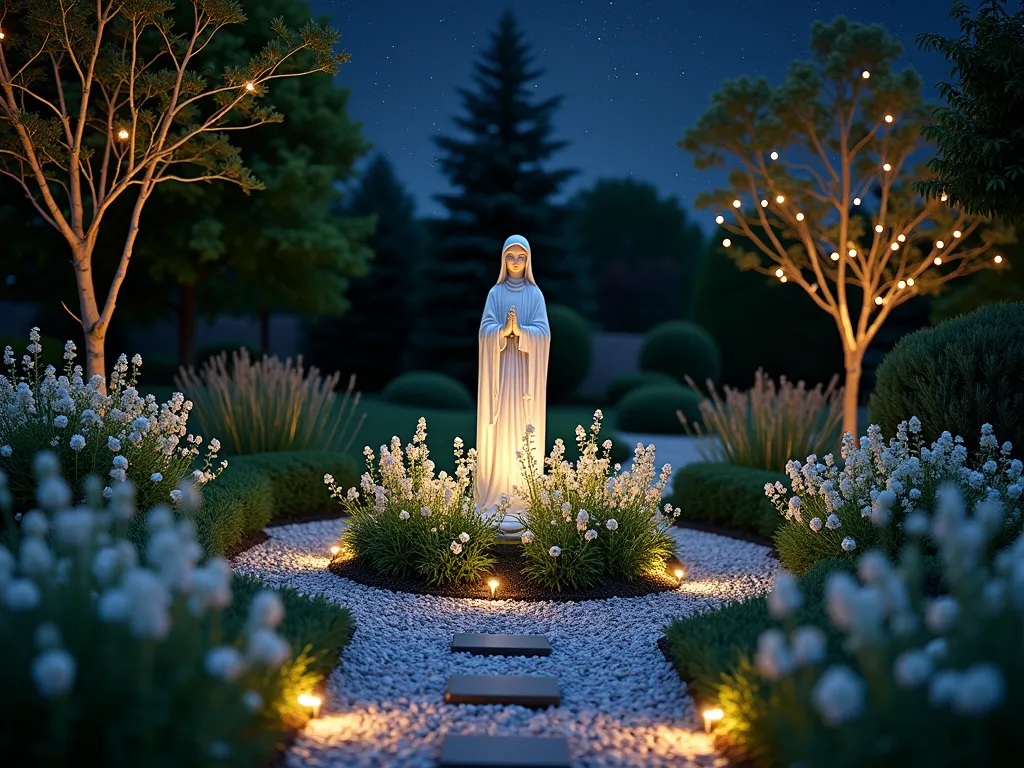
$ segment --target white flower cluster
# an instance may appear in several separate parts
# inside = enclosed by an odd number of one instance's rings
[[[102,503],[102,487],[95,477],[88,479],[87,504],[71,507],[71,489],[61,475],[56,455],[41,452],[34,460],[39,508],[23,515],[16,553],[0,545],[0,610],[24,615],[33,621],[37,653],[30,668],[38,693],[50,699],[68,694],[75,687],[80,666],[90,660],[76,658],[64,647],[61,631],[90,633],[93,638],[116,627],[140,643],[161,643],[169,638],[176,620],[200,620],[210,611],[222,611],[232,603],[231,570],[226,560],[216,556],[201,563],[203,552],[190,519],[177,519],[167,506],[154,507],[145,517],[149,536],[144,559],[133,543],[119,536],[135,513],[133,483],[125,482],[114,486],[108,506]],[[235,680],[251,666],[259,677],[262,669],[279,667],[291,656],[289,645],[274,631],[284,617],[280,597],[268,591],[254,599],[244,637],[244,654],[232,647],[213,648],[206,657],[207,672],[223,680]],[[10,509],[6,475],[0,470],[0,508]],[[183,493],[186,505],[199,503],[195,494]],[[91,613],[83,618],[82,608],[91,604]]]
[[[921,438],[921,422],[915,417],[899,425],[896,436],[886,444],[878,425],[871,425],[857,448],[850,433],[844,434],[842,446],[843,468],[839,467],[831,453],[820,461],[816,455],[807,456],[806,464],[794,459],[785,466],[791,489],[780,482],[765,484],[765,492],[780,512],[792,523],[805,524],[814,532],[833,531],[858,518],[865,518],[880,526],[888,525],[897,513],[900,527],[908,533],[907,526],[921,525],[917,514],[934,503],[936,489],[943,483],[954,483],[971,503],[983,500],[1000,503],[1010,526],[1020,523],[1024,463],[1010,457],[1012,446],[1008,441],[1000,445],[990,424],[982,426],[978,454],[971,463],[962,437],[945,432],[927,448]],[[855,539],[846,535],[839,544],[844,552],[852,552],[857,546]]]
[[[88,471],[104,471],[111,487],[131,477],[138,485],[146,478],[157,484],[167,477],[172,485],[186,472],[201,451],[202,438],[188,433],[187,423],[192,404],[179,392],[160,405],[153,395],[142,396],[135,387],[142,360],[138,354],[130,362],[124,353],[116,360],[106,392],[101,376],[94,376],[86,383],[81,366],[74,364],[77,349],[70,340],[64,347],[65,370],[60,376],[53,366],[40,366],[39,328],[31,329],[28,355],[23,356],[20,375],[10,346],[4,353],[9,375],[0,375],[0,457],[10,458],[16,450],[23,450],[30,456],[45,448],[63,454],[66,448],[74,461],[89,464]],[[228,463],[224,460],[216,470],[212,466],[221,445],[216,439],[209,441],[205,466],[193,472],[192,481],[201,485],[215,478]],[[21,478],[12,474],[12,483]],[[136,466],[141,474],[132,473]]]
[[[769,629],[760,636],[754,662],[761,674],[770,681],[792,676],[795,707],[807,702],[829,727],[849,724],[860,716],[870,698],[874,710],[894,705],[894,691],[918,692],[913,700],[926,711],[941,711],[964,717],[982,717],[1004,704],[1014,674],[1024,623],[1024,534],[994,556],[989,555],[994,539],[1007,525],[1005,504],[986,495],[969,508],[959,483],[944,483],[937,492],[934,514],[929,517],[916,509],[913,530],[896,565],[877,549],[868,551],[858,559],[856,576],[842,570],[829,575],[824,604],[833,631],[842,637],[845,661],[820,669],[826,657],[826,634],[817,626],[793,627],[795,612],[801,607],[802,595],[794,577],[781,571],[767,600],[769,612],[789,629]],[[924,596],[921,542],[926,534],[935,543],[949,595]]]

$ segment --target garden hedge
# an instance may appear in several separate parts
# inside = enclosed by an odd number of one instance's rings
[[[698,462],[686,465],[675,471],[670,502],[680,510],[679,522],[689,521],[714,525],[770,539],[784,519],[765,494],[764,485],[770,482],[786,482],[785,474],[720,462]]]
[[[466,410],[475,409],[476,405],[475,399],[466,386],[457,380],[442,373],[426,371],[413,371],[398,376],[385,386],[380,395],[382,400],[399,405],[456,410]]]
[[[563,402],[566,398],[574,394],[589,372],[592,354],[591,330],[588,321],[576,311],[563,305],[552,304],[547,307],[551,338],[551,342],[547,383],[547,392],[548,402],[555,403]]]
[[[639,387],[628,393],[617,406],[617,428],[622,431],[638,433],[669,434],[685,434],[685,430],[676,413],[682,411],[690,423],[700,423],[699,406],[703,399],[700,393],[680,384],[656,384]]]
[[[1024,326],[1024,303],[1001,303],[986,306],[974,312],[907,335],[885,357],[877,370],[874,390],[869,401],[869,421],[880,425],[885,438],[893,437],[900,422],[916,416],[922,421],[922,436],[927,443],[933,442],[945,430],[963,437],[970,452],[977,450],[981,425],[991,423],[1000,442],[1010,441],[1017,449],[1024,447]]]
[[[716,341],[702,326],[690,321],[674,320],[658,324],[646,334],[640,352],[640,370],[665,373],[682,383],[688,375],[702,390],[706,385],[706,380],[711,379],[716,385],[722,376],[722,356]]]
[[[606,400],[610,406],[615,406],[630,392],[642,386],[651,385],[666,385],[682,383],[669,374],[655,371],[637,371],[616,376],[609,382],[606,392]]]

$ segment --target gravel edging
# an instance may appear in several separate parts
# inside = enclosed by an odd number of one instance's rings
[[[328,573],[329,549],[341,533],[341,520],[270,528],[270,539],[240,555],[233,564],[238,572],[311,595],[322,595],[352,610],[359,630],[342,654],[342,667],[328,679],[322,717],[310,723],[290,748],[285,763],[291,768],[386,768],[434,768],[444,734],[563,735],[568,739],[575,768],[614,766],[722,766],[728,763],[716,754],[681,680],[656,645],[669,620],[765,592],[777,567],[763,546],[693,530],[672,529],[689,578],[676,590],[639,597],[571,602],[460,599],[384,591]],[[557,676],[564,697],[560,707],[537,711],[511,706],[454,706],[443,703],[444,684],[449,674],[536,674]],[[450,653],[450,641],[456,632],[544,633],[554,648],[551,656],[536,658],[482,657]]]

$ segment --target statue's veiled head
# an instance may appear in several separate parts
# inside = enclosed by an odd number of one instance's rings
[[[501,271],[497,282],[501,283],[510,278],[517,280],[525,278],[527,282],[536,284],[533,276],[530,244],[526,238],[520,235],[512,235],[505,241],[502,251],[502,262]]]

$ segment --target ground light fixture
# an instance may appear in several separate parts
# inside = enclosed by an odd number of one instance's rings
[[[340,551],[340,547],[337,545],[331,547],[329,551],[332,556],[332,557],[337,555]]]
[[[493,599],[495,598],[496,590],[500,583],[498,579],[492,578],[487,582],[491,592],[491,598]]]
[[[721,721],[724,716],[723,710],[719,708],[714,708],[703,711],[703,716],[705,731],[706,733],[710,733],[714,728],[717,723]]]
[[[674,571],[675,577],[680,584],[685,578],[686,572],[684,567],[677,567]]]
[[[299,705],[307,709],[311,709],[313,718],[319,717],[320,708],[322,703],[322,699],[316,695],[308,694],[301,694],[298,698]]]

